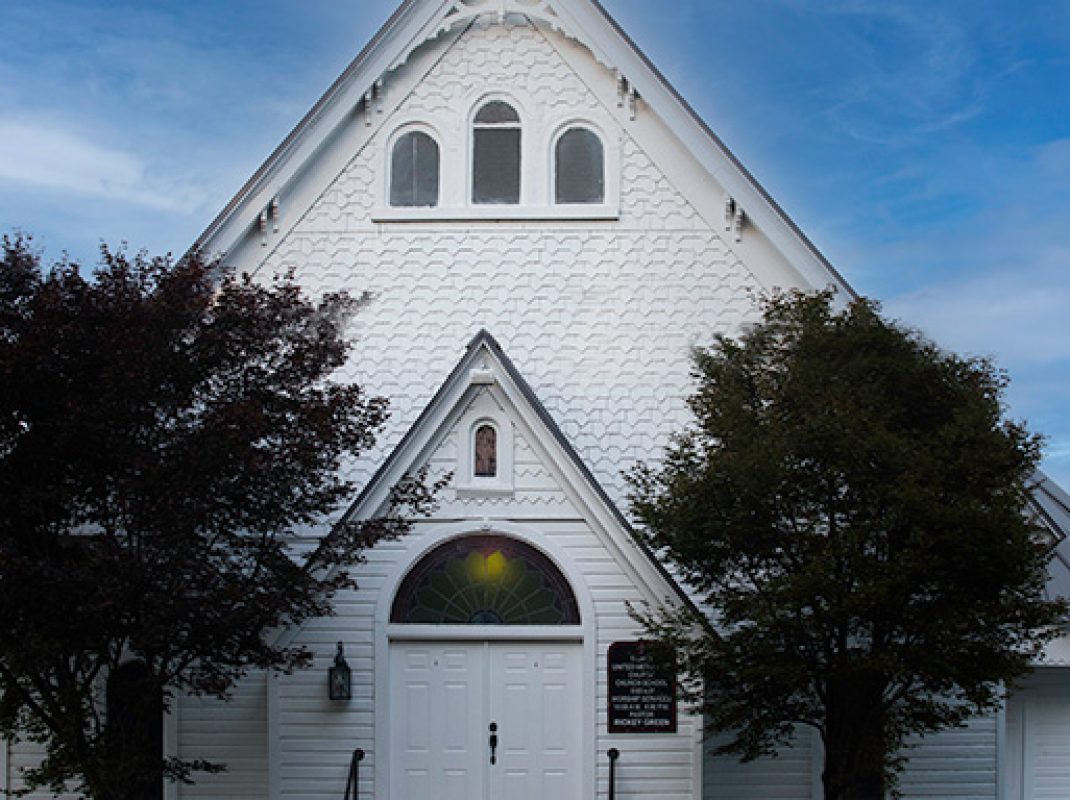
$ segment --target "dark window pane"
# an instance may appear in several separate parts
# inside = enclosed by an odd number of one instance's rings
[[[518,204],[520,199],[520,158],[521,130],[512,128],[494,129],[475,129],[474,137],[473,202],[479,204]]]
[[[518,114],[511,106],[506,103],[498,101],[493,101],[483,106],[478,113],[475,119],[475,124],[491,124],[518,123],[520,122]]]
[[[604,179],[604,154],[602,142],[594,132],[581,128],[572,128],[560,137],[556,149],[556,202],[562,204],[603,203],[605,198]]]
[[[497,434],[495,428],[489,425],[485,425],[478,428],[475,435],[474,448],[474,474],[478,477],[495,477],[497,473],[497,462],[496,458],[497,448]]]
[[[390,190],[390,205],[399,207],[434,206],[438,205],[439,183],[439,149],[437,143],[429,136],[421,132],[411,132],[404,135],[395,143],[392,154]]]

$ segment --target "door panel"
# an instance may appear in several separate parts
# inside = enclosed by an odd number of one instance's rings
[[[392,648],[392,730],[391,734],[392,786],[396,797],[414,800],[473,800],[483,797],[482,743],[474,733],[483,720],[484,656],[482,645],[406,645]]]
[[[489,651],[490,678],[489,687],[489,708],[491,719],[499,723],[499,765],[490,767],[488,774],[489,800],[546,800],[579,797],[581,790],[580,760],[582,719],[580,650],[579,646],[491,644]]]

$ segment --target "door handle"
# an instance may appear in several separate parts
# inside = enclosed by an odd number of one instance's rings
[[[490,736],[489,735],[490,757],[491,766],[496,764],[496,752],[498,745],[498,738],[497,734],[498,726],[496,722],[491,722],[489,726]]]

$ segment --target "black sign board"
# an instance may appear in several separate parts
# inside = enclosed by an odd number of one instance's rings
[[[609,734],[632,733],[677,733],[676,678],[673,667],[655,661],[643,642],[615,642],[608,649],[608,730]]]

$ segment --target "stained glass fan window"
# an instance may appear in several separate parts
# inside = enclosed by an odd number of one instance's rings
[[[573,625],[581,622],[574,594],[563,575],[547,557],[530,546],[516,540],[498,536],[472,536],[446,542],[427,554],[404,579],[392,606],[391,621],[397,623],[426,624],[523,625]]]

